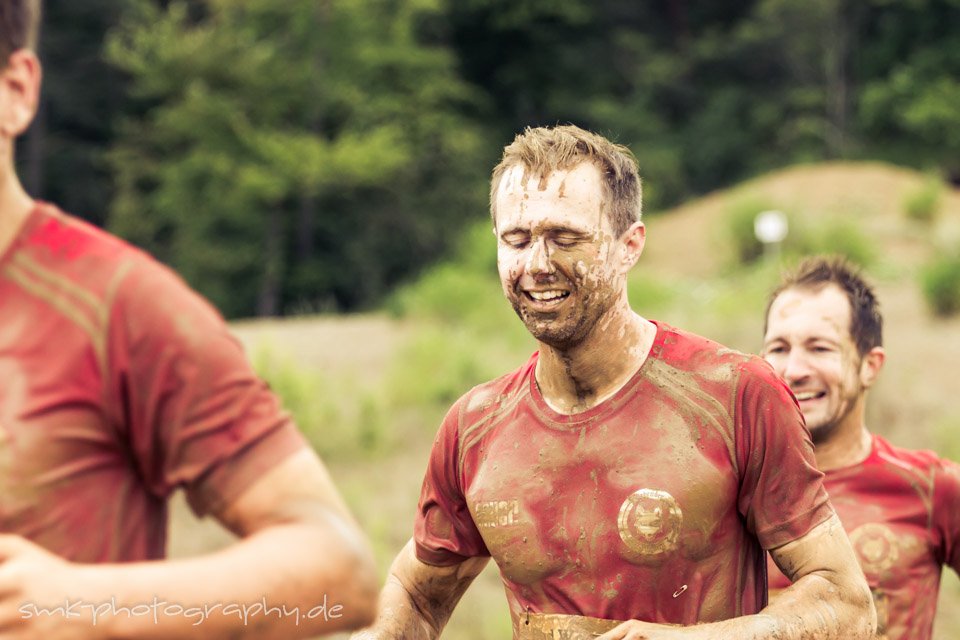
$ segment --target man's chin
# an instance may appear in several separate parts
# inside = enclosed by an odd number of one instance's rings
[[[525,325],[531,336],[539,342],[559,350],[565,350],[571,348],[583,339],[577,339],[576,332],[568,327],[562,327],[555,324],[549,324],[542,322],[533,322],[525,319]]]
[[[808,423],[808,429],[810,432],[812,441],[815,446],[823,443],[829,440],[836,431],[838,424],[837,422],[818,422],[815,420]]]

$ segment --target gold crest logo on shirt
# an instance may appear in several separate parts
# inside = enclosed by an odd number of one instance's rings
[[[662,554],[673,550],[677,547],[682,520],[682,512],[675,498],[665,491],[649,489],[640,489],[627,497],[620,507],[618,518],[618,528],[619,534],[625,545],[633,552],[643,555]]]
[[[885,525],[877,523],[867,523],[857,528],[848,535],[856,552],[862,568],[866,574],[879,574],[893,566],[899,558],[900,550],[896,536],[890,528]]]

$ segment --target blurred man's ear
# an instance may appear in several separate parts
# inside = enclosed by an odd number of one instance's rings
[[[860,369],[860,375],[861,383],[864,388],[869,388],[874,384],[877,379],[885,361],[885,352],[883,348],[878,346],[871,349],[862,359]]]
[[[5,68],[0,71],[0,135],[12,139],[22,134],[29,126],[37,112],[42,71],[38,57],[30,50],[20,49],[10,55]]]
[[[636,263],[642,253],[645,243],[645,225],[641,222],[635,222],[630,227],[621,237],[621,241],[624,245],[625,250],[623,253],[623,272],[628,272]]]

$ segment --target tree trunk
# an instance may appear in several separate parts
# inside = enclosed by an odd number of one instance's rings
[[[281,206],[275,206],[270,209],[266,226],[264,265],[257,305],[257,315],[263,317],[279,315],[282,286],[282,275],[284,262],[283,249],[283,218],[284,212]]]

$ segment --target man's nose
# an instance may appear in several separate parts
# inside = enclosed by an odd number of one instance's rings
[[[802,349],[791,349],[787,355],[783,364],[784,368],[781,376],[789,383],[795,383],[803,380],[810,376],[811,370],[809,363],[809,359]]]
[[[550,253],[549,247],[545,238],[541,238],[531,242],[525,270],[531,275],[548,274],[553,273],[554,269]]]

